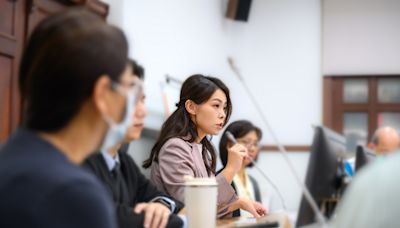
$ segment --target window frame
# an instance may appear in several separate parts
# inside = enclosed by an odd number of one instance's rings
[[[323,124],[327,127],[331,128],[336,131],[343,134],[343,114],[346,112],[362,112],[368,114],[368,133],[367,140],[369,141],[378,125],[377,117],[380,112],[396,112],[400,113],[400,103],[378,103],[378,79],[393,78],[400,79],[400,75],[327,75],[323,77]],[[343,91],[344,87],[344,79],[368,79],[368,103],[344,103]]]

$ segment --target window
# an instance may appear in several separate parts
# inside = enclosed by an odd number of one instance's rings
[[[384,75],[380,76],[328,76],[324,77],[323,121],[324,125],[344,134],[347,139],[347,149],[355,152],[355,148],[358,143],[366,145],[371,138],[376,128],[383,126],[390,126],[396,128],[400,133],[400,75]]]

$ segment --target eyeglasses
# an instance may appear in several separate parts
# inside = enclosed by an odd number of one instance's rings
[[[135,79],[129,82],[115,82],[113,81],[111,85],[113,89],[121,93],[121,94],[132,93],[136,95],[143,90],[143,83],[140,79],[136,78]]]
[[[257,149],[259,149],[260,146],[258,142],[254,142],[242,140],[237,140],[238,143],[244,146],[249,149],[253,148],[253,147]]]
[[[134,98],[134,103],[136,104],[139,100],[140,96],[139,96],[142,92],[143,94],[143,83],[140,79],[136,78],[136,79],[130,82],[112,82],[111,86],[113,90],[114,90],[120,93],[121,95],[126,96],[129,94],[131,94]]]

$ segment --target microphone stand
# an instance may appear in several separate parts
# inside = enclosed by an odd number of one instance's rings
[[[228,57],[228,62],[233,71],[237,77],[242,83],[242,84],[250,98],[253,104],[256,108],[263,122],[267,128],[272,137],[273,141],[275,142],[289,167],[298,184],[301,188],[304,195],[307,201],[316,215],[318,221],[322,227],[327,227],[326,221],[324,217],[320,211],[316,203],[312,197],[311,194],[307,188],[303,183],[298,175],[295,170],[294,167],[289,158],[286,150],[277,138],[268,121],[264,115],[262,110],[246,83],[242,77],[239,71],[235,65],[232,58]]]

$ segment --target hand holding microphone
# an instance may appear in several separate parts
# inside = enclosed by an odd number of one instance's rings
[[[243,158],[243,160],[245,159],[249,159],[251,162],[252,163],[254,164],[254,161],[251,156],[248,155],[248,151],[246,147],[238,143],[232,133],[228,131],[225,132],[227,133],[225,133],[229,141],[234,144],[229,150],[228,148],[228,151],[233,148],[237,146],[239,146],[245,149],[246,153]]]
[[[235,173],[239,171],[241,168],[245,159],[248,157],[248,151],[246,147],[240,144],[234,144],[233,146],[228,149],[228,157],[227,166],[233,168],[235,171]]]

